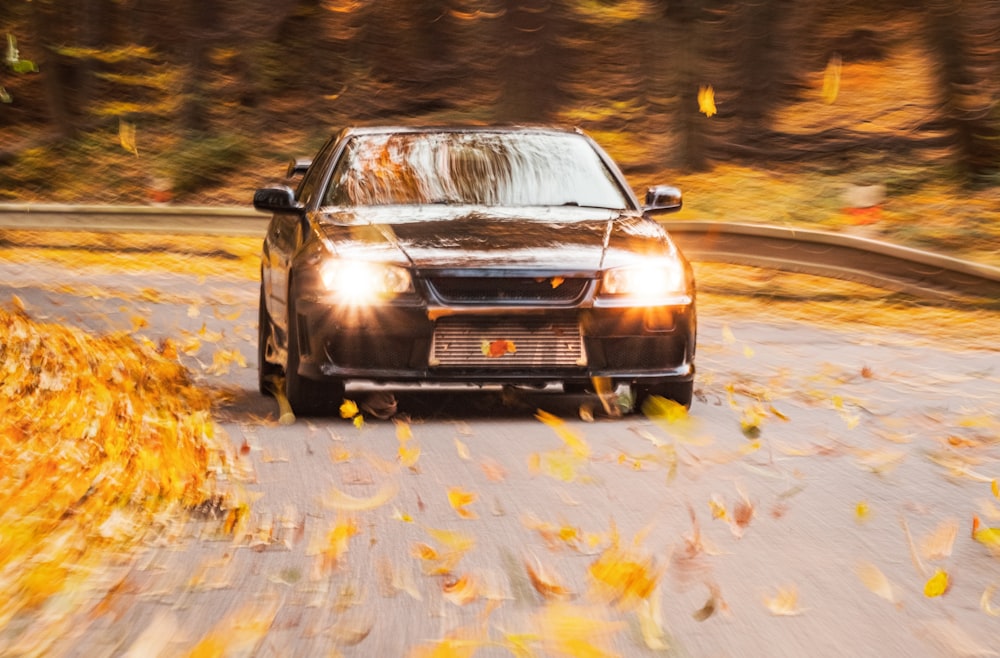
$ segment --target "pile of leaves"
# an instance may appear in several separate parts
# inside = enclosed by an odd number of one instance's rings
[[[0,309],[0,592],[0,628],[44,603],[81,578],[106,555],[135,544],[153,524],[154,515],[201,505],[217,496],[214,473],[224,473],[228,461],[211,416],[210,394],[195,387],[177,357],[176,347],[168,341],[160,345],[140,342],[126,332],[97,338],[73,327],[32,322],[15,296],[13,312]]]

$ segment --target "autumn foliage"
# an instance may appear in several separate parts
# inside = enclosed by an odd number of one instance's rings
[[[151,515],[171,508],[194,509],[215,494],[210,472],[226,462],[210,411],[210,394],[194,386],[170,342],[157,346],[122,333],[97,338],[73,327],[34,322],[18,308],[15,312],[0,310],[0,493],[0,611],[0,627],[23,611],[38,606],[85,570],[80,566],[97,562],[105,551],[132,543],[151,527]]]

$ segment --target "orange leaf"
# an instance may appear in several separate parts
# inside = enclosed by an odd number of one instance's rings
[[[573,597],[572,592],[558,581],[559,579],[551,572],[542,566],[540,562],[533,557],[531,560],[525,559],[525,567],[532,585],[537,592],[546,600],[567,600]]]

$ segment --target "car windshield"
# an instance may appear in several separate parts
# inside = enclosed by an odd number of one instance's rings
[[[582,134],[527,132],[407,132],[388,134],[355,135],[347,144],[333,174],[325,199],[325,206],[453,204],[489,206],[572,206],[626,209],[629,203],[613,176],[588,140]]]

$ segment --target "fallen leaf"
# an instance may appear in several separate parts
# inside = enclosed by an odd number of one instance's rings
[[[530,581],[536,592],[546,600],[567,600],[573,597],[573,593],[561,583],[557,575],[544,566],[535,557],[525,558],[524,564]]]
[[[946,593],[949,587],[949,579],[946,572],[939,569],[926,583],[924,587],[924,595],[929,598],[938,597]]]
[[[860,561],[856,567],[856,572],[861,581],[869,590],[888,601],[898,605],[895,592],[890,582],[880,570],[875,565],[865,561]]]
[[[1000,609],[994,608],[991,603],[992,598],[996,590],[996,586],[991,585],[984,590],[980,600],[980,607],[982,611],[991,616],[996,617],[1000,617]]]
[[[378,491],[373,496],[366,498],[356,497],[340,491],[335,488],[323,499],[324,505],[329,508],[344,511],[362,511],[374,509],[383,505],[395,497],[398,492],[399,484],[392,480],[388,480],[380,486]]]
[[[470,603],[479,598],[480,588],[475,578],[467,574],[456,579],[446,580],[442,585],[442,589],[443,597],[448,601],[456,605],[462,606]]]
[[[925,559],[932,560],[939,560],[947,557],[951,555],[954,543],[958,533],[959,525],[957,520],[948,520],[939,525],[932,533],[924,538],[921,543],[921,552]]]
[[[457,453],[459,457],[463,460],[468,461],[471,459],[469,451],[467,445],[457,438],[455,438],[454,441]]]
[[[797,588],[793,585],[785,588],[779,588],[777,592],[774,596],[764,596],[764,604],[772,614],[779,616],[797,616],[803,612],[799,605]]]

